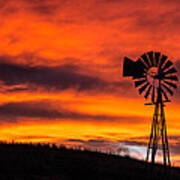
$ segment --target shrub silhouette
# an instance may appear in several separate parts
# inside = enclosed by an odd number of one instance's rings
[[[59,180],[64,179],[64,180],[77,179],[79,180],[84,179],[88,180],[97,179],[97,180],[130,179],[136,180],[145,179],[149,180],[152,179],[162,179],[167,180],[176,179],[180,179],[180,172],[179,168],[166,168],[160,165],[151,166],[151,164],[136,160],[129,157],[124,157],[107,154],[105,154],[98,152],[93,152],[86,149],[85,150],[75,149],[77,150],[69,149],[62,145],[58,146],[54,144],[53,145],[45,144],[31,144],[13,143],[9,144],[0,142],[0,160],[1,164],[0,171],[0,180],[7,179],[19,180],[24,179],[28,179],[32,180],[37,179],[39,180],[44,179],[51,180],[55,179]]]

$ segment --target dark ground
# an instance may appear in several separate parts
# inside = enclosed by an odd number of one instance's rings
[[[166,168],[160,165],[152,166],[147,163],[126,157],[122,157],[113,155],[109,155],[95,152],[75,150],[70,150],[63,147],[59,148],[53,146],[52,148],[47,145],[16,144],[8,144],[0,143],[0,160],[1,164],[0,171],[0,180],[67,180],[116,180],[114,179],[122,180],[126,180],[130,179],[137,180],[148,180],[152,179],[165,180],[173,180],[180,179],[180,168]]]

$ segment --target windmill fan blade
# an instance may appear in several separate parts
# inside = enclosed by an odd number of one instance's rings
[[[163,80],[165,81],[163,82],[170,86],[176,89],[177,88],[176,84]]]
[[[149,95],[152,88],[152,85],[150,85],[144,97],[147,99]]]
[[[152,97],[152,102],[156,101],[155,100],[155,87],[153,87],[152,95],[151,99]]]
[[[161,87],[161,91],[164,96],[166,101],[169,101],[167,94],[166,94],[162,88]]]
[[[159,72],[161,68],[165,61],[166,61],[167,58],[168,57],[163,55],[160,61],[159,66]]]
[[[149,83],[148,81],[147,83],[140,88],[139,91],[140,94],[148,87]]]
[[[156,65],[154,63],[153,56],[153,52],[151,51],[152,52],[148,52],[149,58],[150,61],[152,66]]]
[[[164,79],[176,81],[178,81],[178,80],[177,76],[166,76],[168,77],[164,77]]]
[[[172,62],[168,60],[164,67],[162,68],[162,72],[163,71],[173,65],[173,63]]]
[[[135,81],[135,87],[137,87],[141,85],[147,81],[146,78],[145,80]]]
[[[149,68],[151,66],[147,57],[146,54],[143,54],[141,57],[144,61]]]
[[[155,52],[155,62],[156,62],[155,66],[158,66],[159,62],[160,54],[159,52]]]
[[[168,91],[171,96],[173,95],[173,91],[164,84],[161,85]]]
[[[164,75],[171,74],[172,73],[176,73],[177,72],[175,68],[172,68],[167,71],[162,74]]]

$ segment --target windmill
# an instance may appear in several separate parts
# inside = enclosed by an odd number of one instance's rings
[[[146,99],[149,98],[151,99],[151,103],[147,103],[144,105],[154,105],[154,111],[152,123],[150,136],[147,151],[147,155],[146,159],[148,162],[151,154],[151,161],[154,165],[155,161],[155,157],[158,149],[162,150],[163,156],[163,161],[164,165],[170,165],[170,155],[168,143],[167,131],[164,108],[166,102],[170,102],[169,97],[173,95],[173,90],[177,88],[176,84],[178,80],[176,75],[177,71],[173,66],[173,63],[169,60],[167,56],[164,55],[159,52],[152,52],[152,51],[143,54],[137,61],[133,61],[126,57],[124,58],[123,71],[123,76],[127,77],[131,77],[134,81],[136,89],[138,87],[139,94],[143,94]]]

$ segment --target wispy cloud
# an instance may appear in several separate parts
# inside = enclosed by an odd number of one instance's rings
[[[46,119],[57,121],[58,120],[65,120],[67,119],[73,121],[73,120],[84,121],[111,122],[116,121],[114,122],[119,122],[127,124],[129,122],[137,124],[142,122],[144,118],[142,117],[128,116],[130,117],[124,116],[113,115],[103,114],[96,114],[90,113],[92,114],[87,114],[80,112],[71,111],[70,109],[66,109],[63,107],[59,107],[58,110],[54,109],[53,108],[49,102],[41,101],[43,102],[23,102],[2,104],[0,107],[0,116],[5,118],[1,118],[1,122],[5,123],[7,118],[9,123],[10,122],[16,122],[18,118],[18,117],[35,118],[40,118],[40,121]]]

